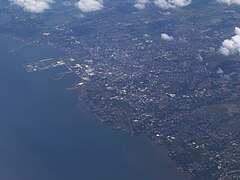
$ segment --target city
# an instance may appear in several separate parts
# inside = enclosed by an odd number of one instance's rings
[[[70,73],[76,74],[80,80],[68,90],[74,90],[78,92],[80,101],[84,102],[90,111],[94,113],[100,121],[109,125],[115,129],[126,131],[132,135],[147,134],[155,143],[167,148],[170,157],[186,172],[196,179],[240,179],[240,136],[239,132],[240,122],[240,105],[239,101],[240,91],[240,62],[238,57],[229,57],[227,61],[218,51],[222,41],[227,38],[226,32],[230,32],[230,27],[237,26],[240,13],[226,9],[221,10],[211,5],[207,11],[204,7],[197,9],[202,15],[192,13],[193,9],[171,13],[164,12],[148,13],[137,12],[127,8],[120,12],[113,8],[110,16],[106,16],[104,12],[96,17],[77,18],[73,17],[64,23],[48,22],[53,28],[46,28],[50,25],[40,26],[41,32],[40,38],[32,39],[23,35],[26,41],[40,44],[45,43],[66,51],[69,56],[65,57],[45,59],[24,64],[24,68],[29,72],[35,72],[64,66],[66,70],[52,78],[57,80]],[[37,19],[40,24],[47,19],[31,16],[33,17],[15,18],[13,25],[18,27],[22,24],[35,28],[34,23]],[[161,32],[172,35],[172,40],[167,41],[160,37]]]

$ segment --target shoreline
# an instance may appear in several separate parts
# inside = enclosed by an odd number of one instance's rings
[[[156,143],[152,140],[145,134],[143,134],[131,136],[131,134],[125,130],[125,131],[121,129],[116,129],[110,125],[106,125],[106,123],[102,122],[100,118],[96,116],[94,112],[92,112],[86,104],[80,101],[80,100],[79,96],[78,99],[83,106],[89,111],[96,121],[97,122],[105,126],[114,130],[115,131],[120,131],[127,134],[132,137],[135,138],[140,138],[144,141],[149,141],[146,143],[151,143],[151,146],[154,146],[154,150],[159,153],[159,157],[169,164],[176,169],[177,172],[179,172],[185,176],[187,177],[185,178],[191,179],[191,176],[180,167],[179,169],[179,167],[174,160],[173,161],[169,155],[168,156],[168,151],[166,147],[162,145],[160,145]],[[68,54],[69,53],[65,51],[54,46],[48,45],[50,44],[38,43],[30,42],[27,40],[20,38],[7,34],[0,34],[0,36],[4,36],[12,39],[18,41],[20,41],[25,44],[25,46],[21,46],[16,48],[16,49],[30,45],[36,45],[36,46],[40,45],[44,45],[49,46],[63,52]],[[73,89],[76,90],[74,93],[74,94],[78,95],[77,92],[77,89]]]
[[[125,130],[119,129],[117,129],[112,126],[108,124],[107,124],[98,117],[97,116],[94,112],[92,112],[86,104],[87,103],[82,102],[79,95],[78,99],[83,106],[86,107],[87,111],[88,111],[93,115],[97,122],[101,123],[101,124],[114,130],[115,131],[120,131],[127,134],[129,136],[133,138],[141,138],[145,141],[147,141],[152,144],[153,148],[155,148],[158,152],[161,158],[162,159],[166,162],[168,162],[173,167],[180,173],[184,176],[186,176],[186,180],[190,180],[192,176],[187,172],[179,165],[169,156],[169,152],[167,148],[163,145],[155,143],[152,139],[147,136],[147,134],[145,134],[131,135],[131,133]],[[70,91],[77,91],[77,89],[73,89]]]

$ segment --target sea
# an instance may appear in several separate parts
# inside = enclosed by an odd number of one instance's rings
[[[67,76],[57,82],[50,77],[57,73],[53,70],[31,73],[27,73],[23,66],[26,63],[50,57],[59,57],[64,56],[64,52],[47,45],[28,45],[21,41],[4,35],[0,35],[0,180],[184,180],[189,179],[169,158],[165,149],[156,145],[144,135],[133,137],[126,133],[121,131],[114,130],[110,127],[99,122],[95,116],[91,114],[78,98],[77,91],[68,91],[67,88],[72,86],[77,77]]]

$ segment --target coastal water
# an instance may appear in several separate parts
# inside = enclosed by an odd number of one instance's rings
[[[39,60],[43,58],[63,56],[63,53],[55,49],[45,46],[34,45],[24,46],[24,43],[6,36],[0,36],[0,128],[0,179],[5,180],[176,180],[187,179],[187,176],[180,172],[161,149],[153,144],[149,139],[143,136],[136,137],[132,137],[123,132],[113,130],[109,127],[99,123],[96,119],[79,101],[76,92],[66,90],[67,87],[71,87],[74,77],[66,77],[59,81],[52,80],[50,76],[54,75],[54,71],[49,71],[33,73],[27,73],[21,64]],[[7,51],[17,48],[14,52],[10,53]]]

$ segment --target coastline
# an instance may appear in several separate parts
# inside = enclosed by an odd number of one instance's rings
[[[106,126],[116,131],[120,131],[126,133],[131,137],[136,138],[140,138],[144,141],[148,143],[151,143],[151,146],[158,152],[159,156],[162,159],[166,162],[170,164],[179,172],[184,176],[185,176],[184,180],[189,180],[191,179],[191,175],[188,172],[184,171],[184,169],[173,160],[171,158],[169,155],[169,152],[167,148],[163,145],[155,143],[154,141],[145,134],[135,135],[131,135],[131,133],[125,130],[120,129],[116,129],[110,125],[107,124],[98,117],[90,109],[87,105],[86,103],[82,103],[82,102],[79,96],[78,100],[87,108],[87,109],[95,118],[96,120],[105,126]],[[74,88],[73,90],[75,90]]]
[[[159,156],[163,160],[168,164],[172,164],[170,165],[175,168],[178,172],[181,171],[182,174],[186,175],[186,179],[188,176],[190,180],[190,178],[188,174],[182,170],[180,170],[179,169],[176,163],[168,156],[168,152],[166,148],[163,146],[155,144],[150,138],[145,135],[140,135],[132,137],[136,139],[141,139],[143,141],[147,142],[148,144],[151,143],[151,146],[155,149],[154,151],[158,152]],[[15,40],[23,42],[26,46],[31,45],[45,45],[41,43],[39,43],[29,42],[23,39],[6,34],[0,34],[2,37],[2,35],[12,39]],[[95,118],[97,122],[101,122],[98,117],[95,116],[89,109],[85,103],[84,105],[88,110]],[[46,46],[50,46],[51,48],[55,48],[59,49],[57,47],[53,47],[47,44]],[[107,125],[103,123],[99,123],[102,124],[105,126],[108,126],[107,128],[109,128],[109,126]],[[74,91],[74,95],[75,93],[77,96],[77,90],[76,93]],[[58,50],[62,51],[61,49]],[[114,131],[116,131],[115,129]],[[125,131],[124,133],[126,133]],[[31,44],[28,44],[29,43]]]

